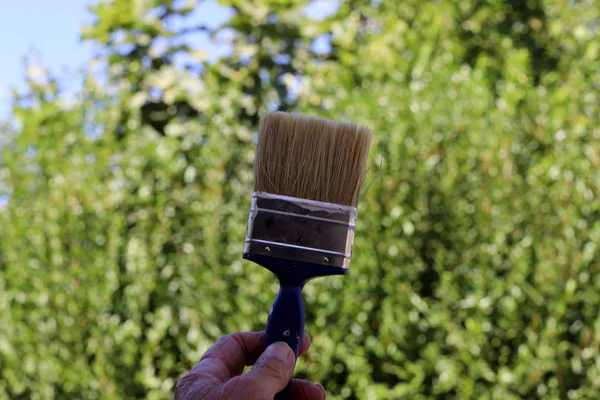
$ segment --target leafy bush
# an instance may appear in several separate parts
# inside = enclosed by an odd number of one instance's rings
[[[14,97],[12,120],[2,127],[0,158],[0,247],[0,396],[12,398],[171,398],[175,382],[221,334],[262,328],[277,285],[269,272],[240,260],[252,183],[253,141],[260,114],[275,108],[350,120],[372,127],[376,136],[360,210],[360,220],[351,275],[314,281],[306,287],[307,327],[313,338],[313,351],[298,364],[297,375],[323,383],[332,399],[526,398],[589,399],[600,389],[599,253],[600,235],[600,154],[598,9],[593,0],[574,2],[542,0],[524,2],[503,0],[444,2],[341,0],[330,14],[315,13],[315,6],[299,0],[219,1],[233,15],[223,26],[199,25],[204,5],[194,10],[194,2],[112,0],[93,7],[97,22],[83,30],[83,38],[99,45],[102,80],[93,71],[82,74],[83,89],[68,103],[57,80],[37,66],[30,67],[29,90]],[[186,38],[195,34],[211,34],[225,46],[222,57],[209,59]]]

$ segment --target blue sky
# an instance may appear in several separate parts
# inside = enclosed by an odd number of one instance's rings
[[[86,63],[95,53],[92,44],[80,42],[80,25],[93,22],[93,17],[87,7],[96,1],[68,0],[0,0],[0,53],[2,57],[0,64],[0,118],[7,117],[11,88],[23,88],[25,72],[23,63],[25,56],[33,54],[52,74],[65,79],[73,72],[84,67]],[[224,22],[230,14],[227,9],[220,7],[216,1],[207,1],[200,4],[187,23],[210,21],[211,25]],[[213,54],[219,51],[206,38],[196,35],[193,43]]]
[[[79,40],[79,26],[83,23],[91,21],[91,17],[87,11],[86,2],[79,0],[57,0],[53,1],[35,0],[0,0],[0,50],[2,57],[0,64],[0,116],[5,115],[11,87],[23,87],[24,73],[23,61],[26,54],[38,53],[43,64],[55,73],[61,74],[84,65],[86,60],[92,56],[92,46],[81,44]]]
[[[87,10],[92,1],[72,0],[0,0],[0,62],[0,120],[10,118],[10,100],[12,88],[23,89],[25,80],[24,60],[27,55],[31,55],[54,75],[59,77],[63,83],[67,81],[67,87],[71,87],[68,81],[69,73],[85,67],[86,63],[94,54],[95,48],[89,43],[81,43],[80,38],[80,26],[93,21],[93,15]],[[225,22],[231,13],[226,9],[220,7],[216,1],[207,1],[202,3],[188,19],[185,24],[208,23],[213,26]],[[195,35],[193,40],[196,47],[205,49],[208,53],[214,56],[223,50],[211,43],[206,36]],[[5,206],[8,200],[7,196],[0,196],[0,207]]]
[[[53,76],[57,76],[67,87],[71,87],[68,78],[77,70],[84,67],[86,63],[94,54],[95,50],[91,44],[80,42],[80,25],[93,22],[93,16],[88,10],[88,5],[98,2],[94,0],[0,0],[0,53],[2,57],[0,61],[0,119],[9,117],[10,89],[15,88],[23,88],[25,75],[24,58],[28,55],[33,55],[36,61],[48,69]],[[194,12],[184,21],[184,25],[193,25],[201,23],[217,26],[227,20],[231,14],[230,10],[219,6],[216,0],[200,1]],[[323,17],[335,11],[338,3],[336,0],[313,0],[305,13],[316,18]],[[207,51],[212,58],[228,50],[224,47],[211,43],[205,35],[195,35],[188,39],[194,47]]]
[[[80,38],[80,26],[93,22],[93,16],[88,10],[88,5],[97,2],[92,0],[0,0],[0,78],[0,119],[10,119],[10,92],[12,88],[25,89],[25,75],[24,60],[27,55],[33,56],[36,62],[49,70],[52,75],[58,77],[63,84],[67,82],[67,87],[72,87],[68,77],[74,77],[73,72],[85,67],[87,61],[91,59],[96,50],[90,43],[81,43]],[[216,0],[199,1],[199,5],[192,14],[182,22],[182,26],[188,25],[205,24],[217,26],[225,22],[231,14],[230,10],[220,6]],[[212,59],[228,51],[226,47],[211,42],[206,35],[195,35],[188,39],[194,47],[206,51]],[[335,11],[338,5],[337,0],[313,0],[305,10],[305,14],[317,18],[321,18]],[[6,205],[7,198],[0,196],[0,206]]]

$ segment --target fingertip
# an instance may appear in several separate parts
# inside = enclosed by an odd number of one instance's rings
[[[288,365],[291,363],[295,362],[295,356],[293,351],[287,343],[283,342],[276,342],[267,347],[264,353],[265,356],[271,356],[281,361]]]
[[[307,343],[309,347],[312,341],[311,336],[307,333],[305,333],[302,340],[303,340],[303,344],[304,342],[308,342]]]
[[[300,345],[299,355],[301,355],[305,353],[310,347],[311,343],[311,339],[309,334],[307,333],[305,333],[302,339],[301,346]]]
[[[298,379],[293,379],[291,385],[292,398],[296,400],[324,400],[326,397],[326,392],[322,385],[313,383],[309,381]]]
[[[284,388],[290,380],[292,376],[295,363],[295,356],[293,351],[287,343],[283,342],[275,342],[267,347],[263,354],[259,357],[253,368],[246,374],[238,377],[237,382],[241,387],[245,387],[253,390],[267,397],[273,396]]]
[[[326,391],[324,387],[321,384],[317,384],[318,388],[321,390],[322,394],[322,399],[325,399],[326,397]]]

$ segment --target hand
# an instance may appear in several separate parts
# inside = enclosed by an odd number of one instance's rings
[[[239,399],[256,400],[270,400],[286,386],[292,376],[295,360],[294,353],[288,345],[282,342],[272,344],[265,350],[264,344],[265,338],[264,332],[245,332],[227,335],[221,338],[206,352],[197,365],[182,378],[177,384],[175,392],[175,400],[235,400]],[[293,379],[291,387],[292,396],[294,400],[320,400],[325,399],[325,392],[322,386],[303,380]],[[299,351],[300,355],[306,352],[310,345],[310,337],[305,334]],[[254,365],[248,373],[241,375],[245,366]]]

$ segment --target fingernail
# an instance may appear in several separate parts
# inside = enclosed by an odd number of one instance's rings
[[[317,386],[321,389],[323,396],[324,400],[326,397],[326,392],[324,388],[321,384],[317,384]]]
[[[295,361],[295,356],[291,348],[284,342],[277,342],[272,344],[266,349],[265,354],[271,356],[275,357],[283,362],[288,363]]]

